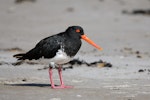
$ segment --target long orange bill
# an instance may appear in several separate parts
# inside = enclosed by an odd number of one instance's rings
[[[103,48],[102,48],[96,44],[85,35],[82,35],[81,38],[87,42],[95,47],[100,50],[103,50]]]

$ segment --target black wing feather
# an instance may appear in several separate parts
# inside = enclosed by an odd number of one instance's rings
[[[27,59],[31,60],[34,59],[36,60],[42,57],[47,58],[53,58],[56,54],[56,53],[58,50],[59,49],[62,47],[60,46],[61,44],[64,40],[65,39],[61,37],[63,36],[58,36],[55,35],[48,37],[40,41],[35,47],[36,48],[31,49],[31,50],[24,54],[17,54],[13,56],[19,59],[17,60],[23,60]]]

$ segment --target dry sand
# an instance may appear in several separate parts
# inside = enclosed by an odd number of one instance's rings
[[[149,100],[150,96],[150,26],[150,14],[131,14],[131,12],[136,9],[150,9],[150,0],[34,0],[29,0],[19,3],[15,3],[14,0],[1,0],[0,3],[0,100],[78,100],[76,99],[83,100]],[[84,42],[79,52],[75,57],[89,62],[101,60],[109,62],[113,65],[111,68],[105,67],[99,67],[99,65],[88,67],[85,65],[78,66],[78,65],[73,66],[73,69],[70,69],[63,71],[64,78],[66,85],[74,85],[73,89],[54,90],[50,88],[48,70],[43,68],[49,64],[31,64],[25,63],[18,66],[11,65],[17,60],[11,56],[14,54],[27,51],[34,47],[37,42],[42,39],[53,34],[64,31],[69,25],[79,25],[83,27],[87,35],[99,45],[105,49],[101,52],[96,50],[91,46]],[[58,75],[55,74],[56,83],[58,84]],[[123,13],[124,11],[130,13]]]

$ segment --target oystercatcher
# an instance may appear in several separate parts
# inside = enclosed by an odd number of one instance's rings
[[[34,60],[45,59],[49,60],[49,74],[51,86],[51,88],[71,88],[71,86],[65,86],[62,77],[62,65],[70,61],[76,54],[80,48],[82,43],[81,40],[82,39],[86,41],[95,47],[100,50],[102,50],[102,48],[97,45],[84,34],[84,31],[82,27],[78,26],[71,26],[67,28],[65,32],[62,32],[55,35],[53,35],[42,40],[32,49],[26,53],[23,53],[14,55],[14,57],[18,58],[18,60]],[[60,86],[55,86],[53,79],[53,75],[52,70],[54,68],[58,69],[58,72],[60,80]]]

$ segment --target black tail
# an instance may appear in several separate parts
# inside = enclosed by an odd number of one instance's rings
[[[41,56],[42,58],[42,56],[39,49],[34,48],[29,51],[25,53],[22,53],[14,55],[13,57],[17,58],[19,60],[26,60],[26,59],[30,60],[35,59],[36,60],[40,58]]]
[[[24,53],[19,54],[13,55],[13,57],[17,58],[19,60],[25,60],[25,55],[27,54]]]

